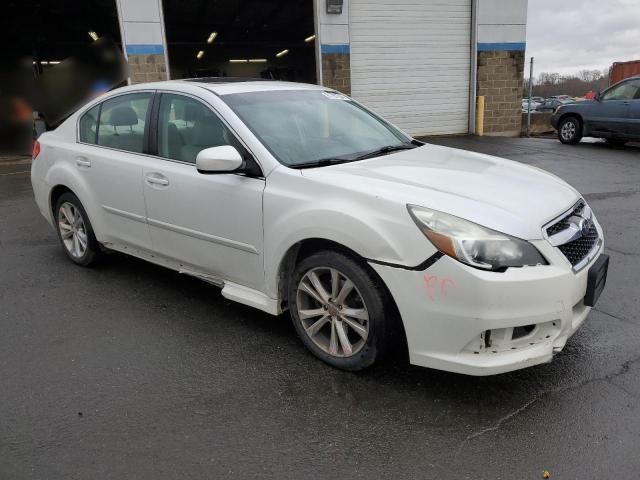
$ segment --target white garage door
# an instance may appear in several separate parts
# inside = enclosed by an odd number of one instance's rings
[[[351,70],[352,96],[412,135],[426,135],[464,133],[468,132],[471,53],[471,0],[350,0]]]

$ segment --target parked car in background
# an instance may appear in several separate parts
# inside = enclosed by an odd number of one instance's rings
[[[640,139],[640,76],[624,80],[614,85],[592,99],[561,106],[557,109],[551,119],[552,126],[557,129],[559,138],[562,143],[576,144],[585,136],[603,138],[613,146],[621,146],[633,139]]]
[[[529,105],[529,101],[528,99],[522,99],[522,113],[527,113],[529,110],[529,106],[530,106],[532,112],[537,110],[536,109],[541,104],[532,100],[531,105]]]
[[[573,100],[565,100],[554,98],[549,98],[540,104],[539,104],[536,110],[539,112],[554,112],[559,106],[567,104]]]
[[[281,82],[239,81],[161,81],[117,89],[81,108],[54,131],[43,133],[34,148],[31,178],[37,206],[56,232],[69,260],[83,267],[94,262],[105,248],[129,254],[220,286],[224,297],[276,315],[288,309],[301,342],[317,357],[339,369],[360,370],[380,359],[396,339],[407,344],[411,364],[475,375],[496,374],[550,361],[586,319],[605,284],[607,265],[602,229],[584,198],[576,190],[552,174],[513,161],[419,142],[345,95],[320,86]]]

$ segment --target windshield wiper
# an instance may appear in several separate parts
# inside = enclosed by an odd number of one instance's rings
[[[341,158],[338,157],[334,158],[328,158],[307,162],[296,164],[288,165],[289,168],[298,169],[321,167],[345,163],[352,161],[351,159]]]
[[[397,151],[413,149],[419,147],[416,143],[411,142],[409,143],[404,143],[395,145],[391,145],[385,146],[375,150],[358,156],[351,160],[361,160],[392,153]]]
[[[347,157],[333,157],[297,164],[289,165],[289,168],[300,169],[321,167],[345,163],[366,159],[398,151],[412,149],[425,144],[414,139],[413,141],[395,145],[389,145],[360,155]]]

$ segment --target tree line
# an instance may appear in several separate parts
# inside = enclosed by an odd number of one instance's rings
[[[568,95],[574,97],[582,97],[586,94],[591,91],[595,92],[604,90],[609,84],[609,69],[602,70],[581,70],[575,74],[563,75],[556,72],[543,72],[533,79],[533,96],[540,96],[545,98],[555,95]],[[528,78],[526,78],[524,88],[524,97],[528,97]]]

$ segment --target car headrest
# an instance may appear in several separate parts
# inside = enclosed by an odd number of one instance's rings
[[[195,104],[187,103],[184,107],[184,120],[187,121],[194,122],[200,120],[204,116],[203,107]]]
[[[109,124],[115,126],[130,126],[137,125],[138,121],[138,116],[134,109],[131,106],[125,105],[114,108],[111,113]]]
[[[218,146],[226,144],[223,134],[223,126],[220,120],[212,116],[202,117],[193,127],[192,142],[194,145],[209,146]]]

